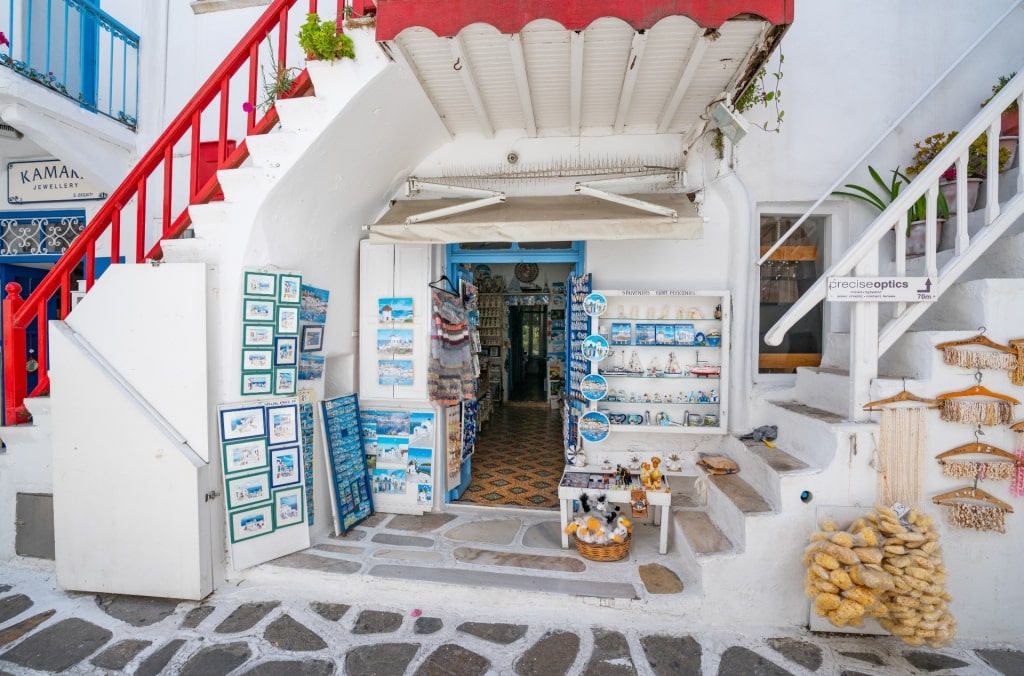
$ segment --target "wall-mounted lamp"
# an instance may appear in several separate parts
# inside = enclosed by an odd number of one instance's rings
[[[720,129],[724,135],[734,144],[738,143],[747,133],[748,123],[742,115],[734,110],[731,106],[722,101],[718,101],[712,108],[710,117],[712,129]]]

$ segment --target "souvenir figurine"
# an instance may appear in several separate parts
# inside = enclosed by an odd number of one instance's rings
[[[668,363],[665,369],[665,373],[669,375],[682,375],[682,369],[678,361],[674,352],[670,352],[668,358]]]

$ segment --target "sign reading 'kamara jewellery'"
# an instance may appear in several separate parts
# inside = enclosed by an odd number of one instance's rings
[[[826,300],[836,302],[928,302],[936,300],[937,295],[934,291],[934,282],[928,277],[828,277]]]
[[[107,193],[101,192],[86,180],[75,168],[60,160],[49,160],[8,163],[8,203],[13,204],[48,202],[57,202],[106,199]]]

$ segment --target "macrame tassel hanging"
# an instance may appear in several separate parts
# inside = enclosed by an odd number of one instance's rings
[[[1009,372],[1010,379],[1012,384],[1019,387],[1024,385],[1024,340],[1009,341],[1011,346],[1016,350],[1016,363]]]
[[[962,461],[947,461],[940,458],[939,462],[943,476],[962,479],[973,479],[999,481],[1012,480],[1020,464],[1012,462],[984,462]]]
[[[943,349],[944,364],[956,366],[972,370],[985,369],[993,369],[1006,370],[1012,373],[1017,368],[1019,360],[1017,356],[1004,352],[984,351],[961,346],[948,346]]]
[[[945,505],[947,517],[950,524],[958,527],[984,531],[993,531],[1005,534],[1005,511],[997,507],[989,505],[981,505],[969,503],[955,503]]]
[[[915,506],[920,502],[922,457],[926,443],[926,419],[927,407],[895,407],[881,409],[878,453],[883,471],[879,475],[878,495],[880,500],[886,500],[885,504],[900,503],[910,507]]]
[[[1013,406],[1010,402],[1002,401],[976,401],[951,398],[940,400],[940,416],[943,421],[966,424],[992,426],[1010,424],[1013,419]]]
[[[1018,459],[1015,475],[1011,483],[1010,490],[1011,494],[1015,497],[1024,497],[1024,429],[1015,432],[1016,441],[1015,448]]]

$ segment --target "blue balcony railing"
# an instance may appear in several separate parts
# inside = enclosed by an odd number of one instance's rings
[[[29,79],[75,101],[85,108],[119,121],[133,130],[137,127],[138,103],[139,37],[118,21],[95,6],[98,0],[7,0],[6,17],[0,25],[0,63]]]

